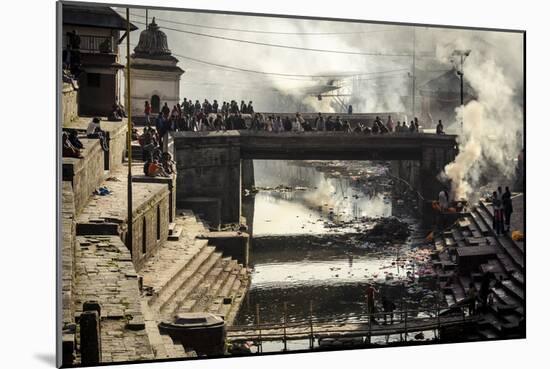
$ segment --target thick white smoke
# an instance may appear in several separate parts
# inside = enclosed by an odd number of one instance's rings
[[[437,49],[441,56],[448,56],[456,49],[470,49],[471,53],[464,63],[464,78],[471,86],[477,95],[476,99],[466,104],[463,110],[457,109],[456,121],[453,128],[458,133],[459,153],[454,161],[445,167],[443,177],[451,181],[452,191],[456,198],[463,198],[472,202],[477,200],[480,194],[476,191],[480,185],[490,183],[494,185],[509,185],[514,177],[516,164],[515,160],[522,148],[523,138],[523,110],[521,105],[523,88],[522,69],[522,57],[523,47],[521,34],[494,34],[481,40],[478,34],[471,34],[454,40]]]

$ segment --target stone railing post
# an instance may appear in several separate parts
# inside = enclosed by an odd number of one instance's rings
[[[83,311],[80,317],[80,341],[81,363],[84,365],[94,365],[101,362],[101,308],[98,302],[94,301],[86,301],[83,305]]]

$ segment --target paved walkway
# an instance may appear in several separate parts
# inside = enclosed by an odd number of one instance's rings
[[[138,288],[137,275],[132,263],[130,253],[118,236],[78,236],[75,253],[76,259],[75,271],[76,275],[74,302],[75,311],[77,316],[82,312],[82,304],[86,301],[93,300],[98,301],[101,307],[101,318],[102,362],[114,362],[153,359],[153,352],[145,329],[143,316],[141,310],[140,293]]]
[[[106,180],[102,182],[101,186],[106,186],[112,193],[105,196],[93,195],[78,217],[76,222],[81,223],[111,221],[117,223],[125,222],[127,217],[127,165],[112,172],[111,172]],[[148,202],[149,200],[167,190],[166,184],[158,183],[152,183],[136,182],[132,184],[133,195],[132,202],[134,211],[140,206]],[[132,173],[136,175],[143,175],[142,165],[132,165]]]

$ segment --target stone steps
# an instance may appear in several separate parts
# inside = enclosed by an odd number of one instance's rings
[[[225,258],[223,263],[221,267],[222,269],[214,283],[210,285],[210,287],[206,293],[204,294],[202,298],[196,300],[194,305],[190,306],[189,311],[196,312],[204,312],[209,311],[209,307],[213,302],[220,292],[224,285],[227,281],[231,273],[233,266],[237,264],[235,260]]]
[[[220,287],[227,277],[228,273],[224,273],[224,270],[231,261],[226,258],[222,258],[208,273],[198,286],[186,297],[186,301],[178,308],[178,313],[189,312],[201,312],[201,306],[207,305],[212,294],[217,292]]]
[[[241,274],[241,283],[239,288],[236,292],[235,296],[233,300],[231,308],[225,317],[226,321],[228,325],[232,325],[237,315],[248,290],[250,284],[250,280],[248,279],[247,272],[246,268],[243,268]],[[245,275],[243,279],[243,274]]]
[[[520,268],[524,271],[524,251],[523,247],[518,246],[508,235],[504,235],[497,238],[498,243],[506,252],[511,258],[514,263]],[[480,201],[480,206],[477,207],[476,210],[488,227],[492,227],[492,210],[484,203]]]
[[[156,359],[182,358],[188,356],[183,346],[179,342],[174,342],[169,336],[161,335],[158,329],[158,324],[154,317],[152,312],[146,301],[142,300],[142,309],[144,316],[146,331]]]
[[[221,258],[221,253],[215,252],[215,248],[211,246],[207,246],[205,251],[201,255],[197,256],[196,260],[181,274],[176,283],[174,283],[175,288],[170,295],[168,299],[166,299],[157,305],[157,310],[163,319],[170,319],[174,314],[178,312],[178,308],[184,303],[186,298],[199,284],[213,267]]]
[[[166,278],[161,274],[157,282],[160,286],[155,289],[153,295],[149,300],[149,305],[162,305],[174,293],[181,284],[189,275],[189,268],[196,269],[214,252],[214,248],[208,247],[206,242],[197,242],[198,240],[194,243],[199,246],[197,246],[193,249],[194,253],[190,254],[187,258],[183,258],[175,263],[175,266],[165,272],[170,276]],[[164,271],[153,269],[153,272],[162,273]]]
[[[180,225],[175,225],[175,227],[170,231],[169,229],[169,234],[167,239],[170,241],[179,241],[181,236],[183,232],[183,227]]]
[[[166,353],[168,358],[181,358],[186,357],[188,356],[183,346],[179,341],[175,341],[168,335],[162,335],[162,340],[164,345],[166,349]]]
[[[227,316],[232,308],[242,284],[242,280],[237,276],[233,283],[229,292],[224,298],[223,302],[219,308],[218,313],[223,316],[225,320],[227,320]]]
[[[149,259],[145,265],[139,272],[143,277],[143,286],[152,288],[152,297],[148,299],[149,305],[154,305],[157,301],[161,301],[171,294],[177,286],[174,286],[181,275],[191,263],[196,262],[197,257],[211,250],[205,250],[208,244],[203,240],[196,240],[188,243],[182,242],[167,242]]]

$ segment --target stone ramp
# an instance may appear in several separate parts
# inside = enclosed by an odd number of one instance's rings
[[[101,362],[115,362],[145,360],[154,359],[152,347],[146,331],[141,306],[137,275],[132,263],[129,251],[119,238],[115,236],[78,236],[76,240],[75,257],[76,261],[75,268],[74,309],[77,320],[83,309],[83,303],[87,301],[97,301],[101,308],[101,350],[102,358]]]

